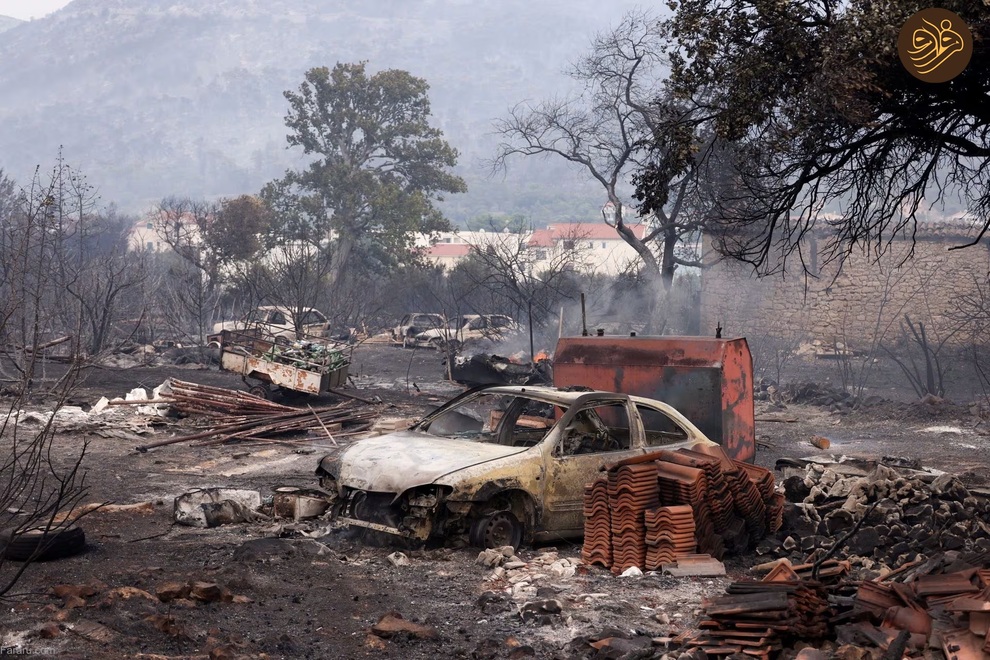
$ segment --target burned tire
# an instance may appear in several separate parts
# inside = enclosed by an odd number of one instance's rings
[[[13,536],[4,550],[4,558],[15,561],[46,561],[70,557],[82,552],[86,546],[84,530],[76,525],[68,528],[54,528],[47,531],[43,529],[32,529],[26,530]]]
[[[479,518],[472,524],[469,535],[469,539],[473,546],[484,548],[496,548],[507,546],[518,548],[522,541],[524,534],[524,526],[511,511],[498,511]]]

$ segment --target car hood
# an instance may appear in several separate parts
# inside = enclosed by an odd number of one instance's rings
[[[399,494],[412,487],[429,484],[445,475],[468,467],[521,453],[529,449],[440,437],[417,431],[403,431],[356,442],[338,455],[339,474],[335,475],[340,485],[358,489]]]

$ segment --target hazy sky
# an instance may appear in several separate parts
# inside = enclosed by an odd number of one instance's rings
[[[68,4],[70,0],[0,0],[0,15],[5,15],[24,20],[32,18],[40,18]]]

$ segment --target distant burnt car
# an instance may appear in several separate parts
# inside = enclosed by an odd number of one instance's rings
[[[447,323],[443,315],[432,313],[412,313],[404,315],[398,325],[390,331],[394,342],[401,343],[404,348],[418,345],[415,338],[418,334],[429,330],[446,327]]]
[[[514,333],[518,333],[521,329],[519,324],[509,316],[497,314],[466,314],[452,319],[446,325],[430,329],[415,335],[416,344],[430,346],[440,350],[449,349],[454,353],[468,343],[487,339],[499,341]]]

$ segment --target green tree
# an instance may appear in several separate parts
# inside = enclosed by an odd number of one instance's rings
[[[298,228],[332,241],[332,260],[326,283],[331,290],[341,279],[354,255],[361,252],[359,244],[373,241],[398,261],[410,250],[411,232],[428,232],[448,229],[450,225],[433,203],[443,200],[443,194],[466,191],[464,181],[448,171],[456,164],[457,153],[429,123],[430,107],[427,82],[400,70],[387,70],[368,76],[365,63],[336,65],[333,69],[319,67],[309,70],[298,90],[284,92],[290,106],[286,119],[288,144],[315,158],[305,170],[287,173],[283,180],[273,184],[299,198],[304,214],[292,214],[292,219],[306,218]]]
[[[978,241],[990,226],[990,62],[985,53],[990,34],[990,13],[982,0],[949,0],[939,5],[960,15],[972,32],[975,52],[966,70],[950,82],[937,84],[919,82],[902,67],[897,50],[898,33],[908,16],[929,5],[916,0],[795,0],[686,0],[670,5],[677,12],[665,26],[671,63],[669,87],[678,103],[688,106],[682,121],[693,130],[703,126],[730,145],[710,154],[718,190],[721,250],[765,269],[779,267],[797,248],[803,235],[820,223],[822,209],[842,211],[840,220],[832,219],[831,257],[839,256],[857,244],[867,244],[880,254],[897,235],[911,237],[919,216],[929,205],[963,203],[978,221]],[[656,193],[647,177],[641,181],[640,194],[647,199]]]

